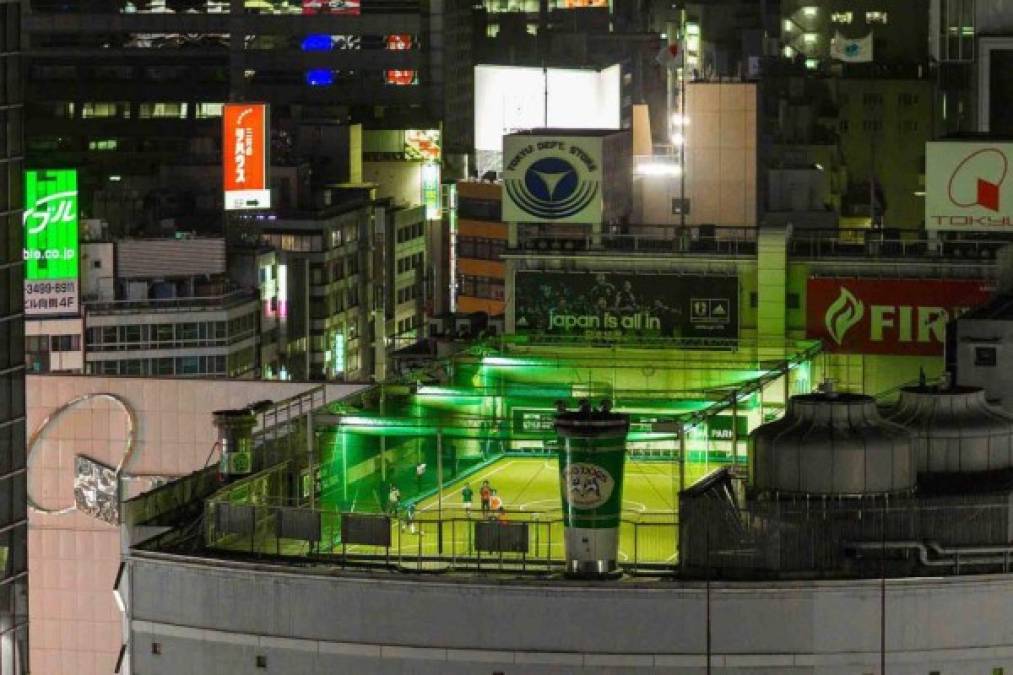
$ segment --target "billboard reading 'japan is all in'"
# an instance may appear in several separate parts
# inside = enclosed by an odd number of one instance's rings
[[[224,105],[222,146],[223,152],[223,174],[225,210],[270,209],[270,191],[268,183],[268,108],[266,104],[254,103]]]
[[[612,338],[633,336],[666,338],[735,339],[738,333],[738,281],[736,277],[674,275],[664,274],[653,275],[614,273],[560,273],[519,271],[515,278],[515,328],[518,333],[545,333],[579,335],[590,338]]]
[[[77,170],[72,169],[55,170],[30,170],[25,173],[25,210],[23,215],[24,237],[23,257],[25,266],[24,289],[25,315],[32,316],[74,314],[78,312],[79,298],[78,283],[79,263]]]

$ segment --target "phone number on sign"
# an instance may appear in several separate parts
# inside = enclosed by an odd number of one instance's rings
[[[29,295],[34,294],[65,293],[73,293],[76,289],[76,281],[59,281],[57,282],[34,282],[25,284],[25,293]]]

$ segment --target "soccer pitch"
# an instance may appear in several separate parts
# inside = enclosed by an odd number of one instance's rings
[[[392,538],[394,552],[406,556],[454,556],[469,557],[477,555],[473,546],[473,524],[483,517],[480,507],[479,488],[485,479],[503,500],[507,522],[529,522],[529,559],[563,559],[564,551],[558,463],[555,457],[528,457],[506,456],[480,469],[471,475],[443,486],[442,503],[439,495],[429,495],[415,504],[414,519],[406,519],[403,506],[393,527]],[[624,469],[622,522],[620,529],[619,562],[672,563],[677,557],[677,496],[680,488],[678,462],[638,459],[628,455]],[[688,486],[719,465],[695,462],[686,464],[686,481]],[[463,502],[462,492],[466,483],[475,492],[470,510]],[[366,552],[360,547],[347,547],[349,553]],[[442,543],[439,530],[442,521]]]

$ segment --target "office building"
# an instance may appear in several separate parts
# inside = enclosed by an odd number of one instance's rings
[[[28,627],[28,608],[27,518],[25,499],[25,416],[24,351],[22,230],[24,150],[23,133],[25,123],[21,23],[26,4],[17,0],[2,0],[0,4],[0,153],[0,227],[7,243],[0,255],[0,337],[4,346],[0,353],[0,506],[0,655],[0,672],[18,674],[27,673]]]
[[[185,163],[219,165],[222,104],[232,99],[270,103],[273,126],[271,153],[282,166],[303,159],[294,143],[299,122],[360,122],[398,129],[444,129],[449,154],[462,155],[470,148],[471,106],[470,3],[343,3],[344,9],[320,3],[279,0],[224,3],[208,0],[180,5],[172,1],[62,4],[38,0],[24,22],[31,107],[27,131],[29,163],[39,167],[81,167],[82,212],[91,215],[97,207],[95,192],[113,193],[137,178],[158,173],[160,165]],[[157,197],[142,186],[138,199]]]

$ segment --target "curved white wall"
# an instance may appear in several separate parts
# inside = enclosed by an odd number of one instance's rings
[[[707,595],[704,584],[663,582],[590,585],[577,583],[380,575],[368,577],[209,563],[182,563],[140,553],[130,558],[131,657],[133,672],[148,675],[265,673],[255,665],[257,655],[267,658],[268,672],[297,673],[552,674],[574,673],[704,673],[706,651]],[[714,674],[862,674],[880,672],[880,581],[860,581],[714,585],[711,594],[712,665]],[[891,675],[990,674],[995,667],[1013,668],[1013,576],[890,580],[886,586],[887,672]],[[152,642],[160,644],[161,654],[152,654]]]

